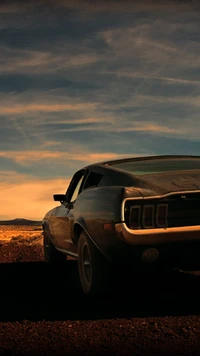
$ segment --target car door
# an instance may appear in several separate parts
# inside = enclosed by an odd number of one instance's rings
[[[70,183],[69,187],[67,191],[65,200],[59,208],[58,206],[56,217],[54,221],[53,229],[57,247],[66,251],[75,252],[76,254],[76,248],[72,241],[73,235],[73,212],[74,204],[79,193],[80,195],[82,185],[86,174],[86,170],[81,170],[76,173],[73,177]]]

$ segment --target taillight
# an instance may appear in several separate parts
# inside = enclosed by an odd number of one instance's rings
[[[143,212],[142,216],[143,226],[145,228],[153,228],[154,226],[154,205],[144,205],[143,208]]]
[[[129,220],[129,227],[133,229],[141,228],[141,222],[140,224],[141,218],[141,206],[132,206],[130,207]]]
[[[166,204],[159,204],[157,205],[156,216],[156,223],[157,227],[167,227],[168,223],[168,218],[167,220],[168,214],[168,205]]]
[[[125,220],[127,224],[130,229],[143,229],[160,228],[164,228],[168,226],[168,204],[144,204],[144,200],[141,205],[137,204],[138,205],[132,205],[126,206],[125,211]]]

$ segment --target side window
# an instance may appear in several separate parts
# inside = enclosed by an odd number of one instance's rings
[[[70,201],[70,202],[74,202],[76,199],[79,193],[80,188],[84,177],[84,176],[83,174],[75,184],[74,189],[71,196]]]
[[[103,176],[103,175],[100,174],[95,172],[90,172],[90,173],[87,179],[86,180],[85,184],[83,188],[84,190],[92,187],[97,187],[99,183]]]

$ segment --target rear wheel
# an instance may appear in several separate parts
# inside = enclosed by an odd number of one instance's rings
[[[78,243],[78,268],[80,281],[84,294],[90,296],[107,292],[108,290],[109,282],[111,279],[111,266],[109,262],[101,253],[96,247],[86,234],[86,233],[82,231],[79,238]]]
[[[61,264],[65,263],[66,259],[66,255],[60,252],[55,248],[48,235],[44,230],[43,236],[44,235],[43,241],[44,251],[45,261],[49,264],[51,265],[56,264]]]

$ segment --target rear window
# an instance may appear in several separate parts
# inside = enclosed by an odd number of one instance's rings
[[[189,158],[185,159],[181,158],[174,158],[176,159],[171,158],[167,159],[155,159],[139,161],[134,160],[115,162],[108,163],[108,165],[118,169],[132,173],[138,175],[142,175],[172,171],[193,170],[200,169],[200,158]]]

